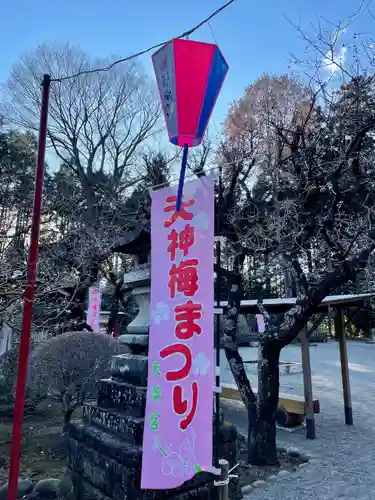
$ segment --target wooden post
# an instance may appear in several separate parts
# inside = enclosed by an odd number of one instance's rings
[[[331,314],[332,309],[329,305],[328,307],[328,327],[329,337],[332,338],[332,312]]]
[[[339,340],[340,356],[343,390],[344,401],[345,421],[346,425],[353,425],[353,419],[351,398],[350,383],[348,361],[347,347],[345,333],[344,324],[344,310],[340,307],[335,307],[335,338]]]
[[[220,478],[216,483],[218,492],[218,500],[228,500],[229,498],[229,462],[225,459],[220,459],[219,461],[219,465],[221,469],[221,473]]]
[[[303,371],[304,393],[305,400],[306,422],[306,438],[312,440],[316,438],[315,425],[314,411],[313,404],[313,395],[311,373],[310,355],[309,348],[309,342],[306,335],[307,331],[307,326],[299,334],[301,345],[301,354]]]

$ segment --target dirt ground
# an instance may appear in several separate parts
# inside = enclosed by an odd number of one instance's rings
[[[23,427],[23,438],[20,471],[20,477],[33,479],[35,481],[49,477],[60,478],[63,474],[66,463],[66,454],[64,442],[62,438],[62,429],[63,417],[60,404],[54,401],[49,400],[40,404],[36,413],[25,415]],[[0,408],[0,486],[8,480],[13,416],[6,412]]]
[[[48,477],[59,478],[63,476],[66,464],[66,450],[62,432],[63,415],[60,404],[51,399],[40,404],[37,412],[25,415],[23,427],[23,438],[20,471],[20,477],[27,478],[37,481]],[[242,449],[239,456],[240,464],[235,473],[239,474],[241,487],[260,479],[265,479],[269,476],[275,474],[281,469],[292,471],[297,469],[300,459],[288,457],[285,453],[279,453],[280,466],[271,467],[250,467],[246,465],[246,451]],[[4,412],[0,406],[0,486],[8,480],[13,416],[8,412]]]
[[[240,482],[240,486],[250,485],[254,482],[260,480],[267,480],[270,476],[278,474],[281,470],[285,470],[289,472],[294,472],[298,470],[298,465],[304,461],[299,456],[293,457],[288,456],[285,450],[279,450],[278,455],[279,465],[275,466],[264,466],[260,467],[247,465],[247,454],[245,450],[241,451],[239,456],[240,464],[236,472],[239,476]]]

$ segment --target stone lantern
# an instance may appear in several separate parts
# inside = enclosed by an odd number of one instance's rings
[[[129,233],[124,244],[118,247],[115,251],[134,256],[134,266],[124,277],[124,284],[130,289],[139,309],[137,316],[128,326],[126,334],[120,336],[118,340],[129,348],[129,353],[112,357],[111,378],[99,381],[97,402],[84,404],[82,419],[71,422],[68,428],[68,474],[72,481],[75,498],[102,500],[157,500],[166,497],[180,500],[209,499],[213,494],[213,477],[206,473],[202,473],[178,488],[168,491],[146,491],[140,489],[143,432],[146,398],[148,364],[147,360],[149,327],[150,291],[151,278],[150,269],[150,234],[146,228]],[[236,462],[236,434],[224,429],[223,435],[233,436],[223,440],[222,444],[231,450],[228,457],[232,465]],[[232,498],[238,498],[239,489],[235,488],[235,493]]]
[[[136,354],[147,354],[149,329],[150,303],[151,268],[150,257],[150,233],[146,228],[138,231],[133,231],[126,242],[115,250],[121,253],[133,255],[134,264],[132,270],[124,275],[123,280],[124,286],[131,290],[139,310],[137,316],[127,327],[127,333],[119,337],[119,341],[128,346],[131,353]]]

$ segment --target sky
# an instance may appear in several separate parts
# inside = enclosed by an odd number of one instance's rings
[[[41,0],[13,0],[4,3],[1,8],[0,53],[0,83],[5,81],[13,65],[23,53],[33,50],[38,44],[51,41],[70,41],[96,57],[125,56],[174,37],[196,24],[225,2],[225,0],[68,0],[61,1]],[[215,110],[213,124],[218,128],[224,119],[230,102],[242,96],[245,87],[264,72],[279,73],[288,71],[290,52],[306,60],[306,43],[301,40],[296,29],[288,20],[300,25],[311,34],[311,24],[316,26],[319,18],[334,22],[345,21],[361,4],[361,0],[236,0],[233,4],[210,23],[197,31],[190,39],[212,42],[216,41],[229,64],[230,69]],[[364,32],[372,30],[375,21],[365,16],[348,29]],[[151,55],[141,57],[141,62],[152,78]],[[342,49],[341,56],[347,56],[346,49]]]

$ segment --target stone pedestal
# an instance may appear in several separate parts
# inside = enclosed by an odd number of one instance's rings
[[[68,471],[73,483],[75,498],[82,500],[90,499],[103,500],[109,499],[120,500],[155,500],[167,498],[173,498],[181,500],[199,499],[204,500],[214,498],[213,476],[205,473],[199,474],[191,481],[186,482],[182,487],[168,491],[146,491],[140,489],[143,429],[145,410],[148,364],[147,359],[149,324],[150,282],[150,269],[146,264],[125,276],[133,290],[133,294],[139,306],[139,314],[129,326],[126,334],[119,337],[119,341],[127,345],[130,353],[113,357],[111,368],[111,378],[99,381],[97,402],[84,404],[83,418],[70,424],[68,430]],[[231,464],[236,464],[236,442],[237,434],[230,424],[223,427],[223,441],[220,445],[221,452],[228,455]]]
[[[119,342],[127,345],[131,353],[138,355],[142,354],[147,356],[148,348],[149,320],[150,320],[150,294],[151,272],[149,264],[143,264],[124,276],[124,283],[132,288],[132,295],[136,302],[139,309],[138,316],[127,326],[127,333],[119,337]]]
[[[147,357],[141,356],[135,361],[132,353],[113,357],[112,375],[110,379],[100,381],[97,402],[84,405],[82,420],[71,423],[68,430],[69,442],[68,466],[72,481],[76,498],[85,499],[143,500],[163,498],[167,496],[179,499],[196,499],[208,500],[212,487],[212,479],[206,474],[198,475],[194,481],[190,481],[180,488],[169,491],[148,491],[140,490],[143,427],[146,397],[147,369]]]

